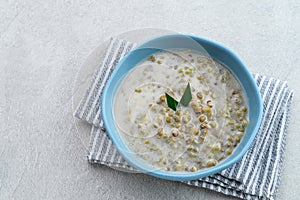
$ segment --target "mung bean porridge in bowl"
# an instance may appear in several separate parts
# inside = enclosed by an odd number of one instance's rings
[[[106,130],[119,151],[126,160],[140,171],[161,178],[173,180],[191,180],[216,173],[235,163],[240,159],[249,147],[256,134],[261,118],[261,101],[258,90],[251,75],[237,57],[230,51],[224,47],[198,37],[186,35],[167,35],[150,40],[128,54],[117,66],[106,86],[103,94],[102,113]]]

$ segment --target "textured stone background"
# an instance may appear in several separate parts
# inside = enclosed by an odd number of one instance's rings
[[[50,0],[41,2],[30,0],[0,0],[0,199],[204,199],[233,199],[208,190],[191,187],[178,183],[162,180],[139,174],[127,174],[104,167],[93,166],[87,163],[85,146],[89,136],[77,131],[72,115],[72,92],[76,74],[90,53],[105,39],[121,32],[144,27],[164,28],[180,32],[191,33],[219,42],[229,47],[238,54],[251,71],[286,80],[295,93],[291,120],[289,128],[282,180],[277,199],[299,199],[300,171],[299,113],[300,107],[299,101],[300,89],[299,81],[300,73],[300,2],[295,0],[241,1],[235,0],[229,1],[223,0],[211,2],[195,0],[188,3],[184,1],[131,0],[127,1],[101,1],[88,0],[84,1]]]

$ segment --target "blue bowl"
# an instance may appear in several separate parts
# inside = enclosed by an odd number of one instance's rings
[[[102,114],[106,130],[109,136],[118,150],[124,158],[129,163],[134,167],[144,173],[157,177],[170,180],[183,181],[198,179],[221,171],[229,167],[240,160],[249,148],[255,137],[261,122],[262,116],[262,102],[260,94],[256,84],[252,76],[240,59],[229,49],[219,44],[196,36],[176,34],[174,35],[167,35],[158,37],[150,40],[141,45],[129,53],[119,62],[107,83],[104,90],[102,100]],[[249,118],[249,124],[241,141],[238,145],[233,153],[226,159],[217,165],[213,167],[194,172],[175,173],[157,170],[154,169],[139,159],[128,149],[119,132],[113,116],[113,109],[114,97],[119,85],[128,72],[141,61],[156,52],[162,49],[173,49],[176,48],[183,48],[205,52],[209,54],[213,58],[225,64],[229,69],[238,79],[246,93],[246,97],[248,102]]]

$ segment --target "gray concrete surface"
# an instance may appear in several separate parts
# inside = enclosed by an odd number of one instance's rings
[[[164,28],[180,32],[191,33],[217,41],[229,47],[239,55],[252,72],[266,75],[286,80],[295,93],[288,135],[282,180],[278,194],[278,200],[299,199],[300,193],[300,159],[299,125],[300,117],[299,91],[300,63],[300,2],[295,0],[243,1],[188,1],[153,1],[147,0],[115,1],[73,0],[36,1],[30,0],[0,0],[0,199],[204,199],[231,199],[233,198],[207,190],[191,187],[178,183],[162,180],[139,174],[127,174],[101,166],[92,166],[86,162],[86,145],[88,141],[88,134],[77,130],[72,115],[72,91],[76,75],[91,52],[107,37],[133,29],[145,27]]]

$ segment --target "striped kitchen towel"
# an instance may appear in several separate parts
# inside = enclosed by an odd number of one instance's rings
[[[120,59],[127,53],[136,46],[136,44],[124,41],[118,39],[112,38],[110,42],[108,47],[107,52],[102,63],[99,68],[97,68],[93,78],[90,86],[87,91],[85,95],[76,109],[74,116],[80,119],[84,120],[97,127],[103,127],[102,115],[100,107],[101,103],[101,98],[104,87],[107,81]]]
[[[253,75],[260,90],[263,101],[263,117],[262,122],[256,137],[251,147],[239,162],[217,174],[196,180],[183,182],[190,185],[206,188],[226,194],[244,199],[275,199],[278,188],[280,182],[287,129],[289,119],[290,107],[293,96],[293,92],[288,87],[286,82],[259,75]],[[88,122],[93,126],[91,134],[88,152],[88,162],[102,164],[125,171],[138,172],[123,159],[105,132],[101,115],[101,97],[103,88],[107,80],[120,59],[136,45],[120,39],[112,38],[108,47],[106,55],[102,63],[96,71],[88,89],[82,100],[78,106],[74,114],[78,118]]]

